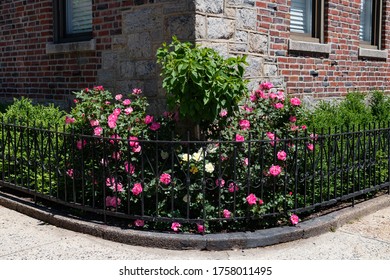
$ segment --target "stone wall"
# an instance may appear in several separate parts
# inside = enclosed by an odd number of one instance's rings
[[[110,47],[106,50],[102,51],[102,66],[98,73],[98,83],[101,84],[115,92],[130,93],[132,88],[137,87],[143,89],[144,93],[149,99],[152,111],[159,112],[165,109],[165,96],[161,87],[160,72],[156,63],[156,52],[163,42],[170,42],[173,35],[175,35],[181,40],[190,41],[194,41],[195,36],[194,21],[194,5],[192,0],[161,0],[145,5],[135,6],[125,9],[121,13],[121,21],[122,29],[120,34],[112,37]]]
[[[204,46],[213,48],[217,50],[226,57],[230,56],[247,55],[248,68],[246,70],[245,77],[251,81],[249,87],[250,89],[257,88],[258,83],[264,81],[270,81],[280,88],[284,88],[283,80],[278,74],[278,68],[276,58],[271,54],[270,45],[270,35],[269,31],[260,31],[258,27],[258,8],[255,0],[195,0],[196,6],[195,31],[196,42]]]

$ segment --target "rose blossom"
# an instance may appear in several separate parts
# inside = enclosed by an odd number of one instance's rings
[[[117,126],[116,121],[109,120],[108,122],[108,126],[112,129],[116,127]]]
[[[74,118],[67,116],[65,118],[65,122],[66,124],[70,124],[75,122],[75,118]]]
[[[223,187],[225,184],[225,179],[224,181],[221,177],[220,179],[216,179],[215,184],[216,182],[216,186]]]
[[[66,172],[69,177],[73,178],[74,172],[74,170],[72,169],[68,169]]]
[[[78,140],[76,143],[76,145],[77,149],[81,150],[86,146],[87,142],[84,138],[83,140]]]
[[[122,99],[123,95],[121,94],[119,94],[115,96],[115,98],[118,102],[119,101]]]
[[[134,95],[138,95],[142,93],[142,90],[138,88],[134,88],[132,92]]]
[[[130,136],[129,139],[129,146],[132,147],[133,152],[137,152],[137,153],[141,151],[141,146],[140,146],[138,141],[135,141],[139,139],[138,138],[133,136]]]
[[[154,121],[154,117],[153,116],[147,115],[144,120],[144,123],[148,125],[149,124],[153,122]]]
[[[246,130],[250,129],[250,122],[247,120],[240,120],[239,123],[240,127],[242,130]]]
[[[290,222],[293,224],[291,225],[295,225],[298,224],[299,220],[299,218],[296,214],[292,214],[290,217]]]
[[[144,222],[143,220],[138,219],[134,221],[134,225],[137,227],[143,227],[145,223]]]
[[[259,205],[263,205],[264,203],[265,202],[261,199],[258,200]]]
[[[274,85],[270,82],[265,82],[260,84],[260,88],[263,90],[268,90],[274,87]]]
[[[161,174],[160,178],[160,182],[166,185],[170,184],[171,180],[171,178],[170,174],[164,173],[162,174]]]
[[[156,122],[152,122],[152,123],[149,128],[150,129],[153,131],[154,131],[158,130],[161,126],[160,123]]]
[[[131,100],[129,99],[125,99],[122,104],[126,106],[127,106],[131,104]]]
[[[273,106],[277,109],[281,109],[285,106],[281,103],[277,103]]]
[[[112,159],[116,160],[120,160],[122,152],[120,151],[115,152],[115,150],[112,154]]]
[[[113,112],[113,116],[114,115],[118,117],[120,114],[121,113],[121,109],[119,108],[115,108]]]
[[[287,155],[285,151],[279,151],[277,154],[277,156],[278,160],[285,161],[287,157]]]
[[[128,115],[132,113],[133,112],[133,108],[131,107],[129,107],[124,110],[126,115]]]
[[[100,136],[102,134],[103,130],[103,128],[99,126],[95,128],[94,131],[94,135],[96,136]]]
[[[106,198],[106,207],[115,207],[119,206],[121,202],[120,198],[108,196]]]
[[[252,102],[256,102],[257,101],[257,97],[256,93],[252,93],[250,96],[250,101]]]
[[[224,218],[230,218],[231,216],[231,212],[229,210],[225,209],[224,208],[223,213]]]
[[[99,91],[103,91],[104,89],[104,87],[100,85],[101,86],[96,86],[92,89]]]
[[[290,102],[293,106],[300,106],[301,104],[301,102],[299,98],[294,97],[294,98],[291,99]]]
[[[135,170],[135,166],[130,163],[126,161],[124,164],[125,167],[125,171],[130,174],[134,174]]]
[[[122,184],[118,182],[119,183],[116,183],[110,186],[110,189],[116,192],[124,192],[123,186]]]
[[[198,224],[197,225],[197,230],[199,233],[203,233],[205,230],[205,229],[204,225]]]
[[[116,134],[114,134],[110,137],[110,141],[108,141],[112,144],[119,143],[120,138],[121,139],[120,135]]]
[[[99,126],[100,122],[99,124],[99,120],[90,120],[90,125],[93,127]]]
[[[180,230],[179,229],[181,226],[181,224],[177,222],[173,222],[171,225],[171,229],[176,232]]]
[[[253,205],[257,203],[257,197],[252,193],[246,197],[246,201],[247,201],[249,205]]]
[[[308,144],[307,145],[308,150],[313,151],[314,149],[314,145],[310,143]]]
[[[301,128],[302,130],[306,130],[307,128],[307,126],[306,125],[302,125]]]
[[[295,116],[290,116],[289,121],[292,122],[296,122],[297,121],[297,117]]]
[[[235,139],[237,142],[243,142],[245,140],[244,136],[240,135],[241,134],[236,134]]]
[[[220,117],[226,117],[228,113],[226,109],[222,109],[219,114]]]
[[[135,183],[132,189],[132,191],[133,195],[138,196],[141,192],[142,194],[143,189],[141,184],[139,183]]]
[[[249,159],[247,158],[245,158],[244,161],[243,161],[245,166],[248,166],[249,164]]]
[[[229,190],[228,188],[229,192],[230,192],[232,193],[239,190],[238,186],[235,182],[231,182],[229,185]]]
[[[281,172],[281,167],[277,165],[272,165],[269,170],[269,174],[273,176],[278,176]]]

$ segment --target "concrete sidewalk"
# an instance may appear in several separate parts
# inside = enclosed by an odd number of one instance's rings
[[[312,259],[325,260],[347,259],[352,260],[360,259],[371,260],[390,260],[390,207],[386,207],[366,216],[351,221],[336,229],[317,236],[260,248],[239,250],[213,251],[185,250],[186,251],[170,250],[133,246],[106,240],[89,235],[75,232],[56,227],[4,207],[0,206],[0,260],[147,260],[151,259],[202,260],[242,259],[252,260],[257,259],[280,260],[308,260]],[[390,196],[382,196],[382,200],[390,200]]]

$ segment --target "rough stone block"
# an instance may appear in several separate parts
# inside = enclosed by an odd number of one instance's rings
[[[135,8],[127,10],[128,11],[123,12],[122,19],[122,26],[123,34],[130,34],[135,32],[139,32],[147,30],[152,30],[158,26],[163,26],[163,16],[162,18],[163,11],[161,6],[140,6]]]
[[[143,33],[139,33],[131,34],[128,36],[127,47],[129,57],[134,58],[149,58],[153,57],[154,53],[152,53],[152,39],[150,33],[146,32],[141,32]]]
[[[256,77],[263,76],[263,58],[260,57],[248,56],[247,60],[248,64],[249,64],[247,68],[246,67],[245,75],[251,77]]]
[[[230,39],[233,37],[234,33],[235,22],[232,20],[230,20],[222,18],[214,18],[210,17],[207,21],[208,31],[208,38],[213,39]]]
[[[195,38],[198,39],[202,39],[206,38],[207,34],[206,23],[206,16],[196,15],[195,22]]]
[[[138,61],[135,63],[135,67],[136,77],[139,78],[145,78],[152,77],[156,76],[156,62],[154,61]]]
[[[197,11],[205,13],[218,14],[223,13],[224,4],[224,0],[197,0],[195,1],[196,9]]]
[[[244,8],[242,9],[238,9],[237,12],[237,25],[239,28],[252,30],[256,30],[257,18],[257,13],[255,9]]]
[[[277,76],[278,72],[278,67],[275,65],[266,64],[265,66],[264,64],[264,69],[263,71],[265,76]]]
[[[195,19],[194,15],[178,15],[180,16],[175,15],[177,16],[171,16],[166,18],[165,23],[166,28],[165,29],[167,33],[166,36],[170,38],[174,35],[175,35],[179,38],[190,40],[194,39],[195,35]]]
[[[252,33],[250,33],[249,36],[249,51],[255,53],[265,54],[268,53],[268,36],[260,34]]]

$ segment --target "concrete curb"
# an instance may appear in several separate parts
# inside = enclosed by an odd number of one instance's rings
[[[390,195],[385,195],[357,204],[353,207],[345,208],[301,223],[294,227],[284,227],[261,230],[253,232],[244,232],[200,235],[151,232],[128,229],[122,229],[114,227],[81,220],[65,216],[48,208],[41,207],[17,198],[10,196],[5,197],[0,194],[0,205],[19,212],[55,226],[117,242],[138,246],[161,248],[176,250],[215,250],[213,251],[236,249],[244,249],[267,246],[299,239],[313,237],[334,230],[348,222],[390,206]]]

